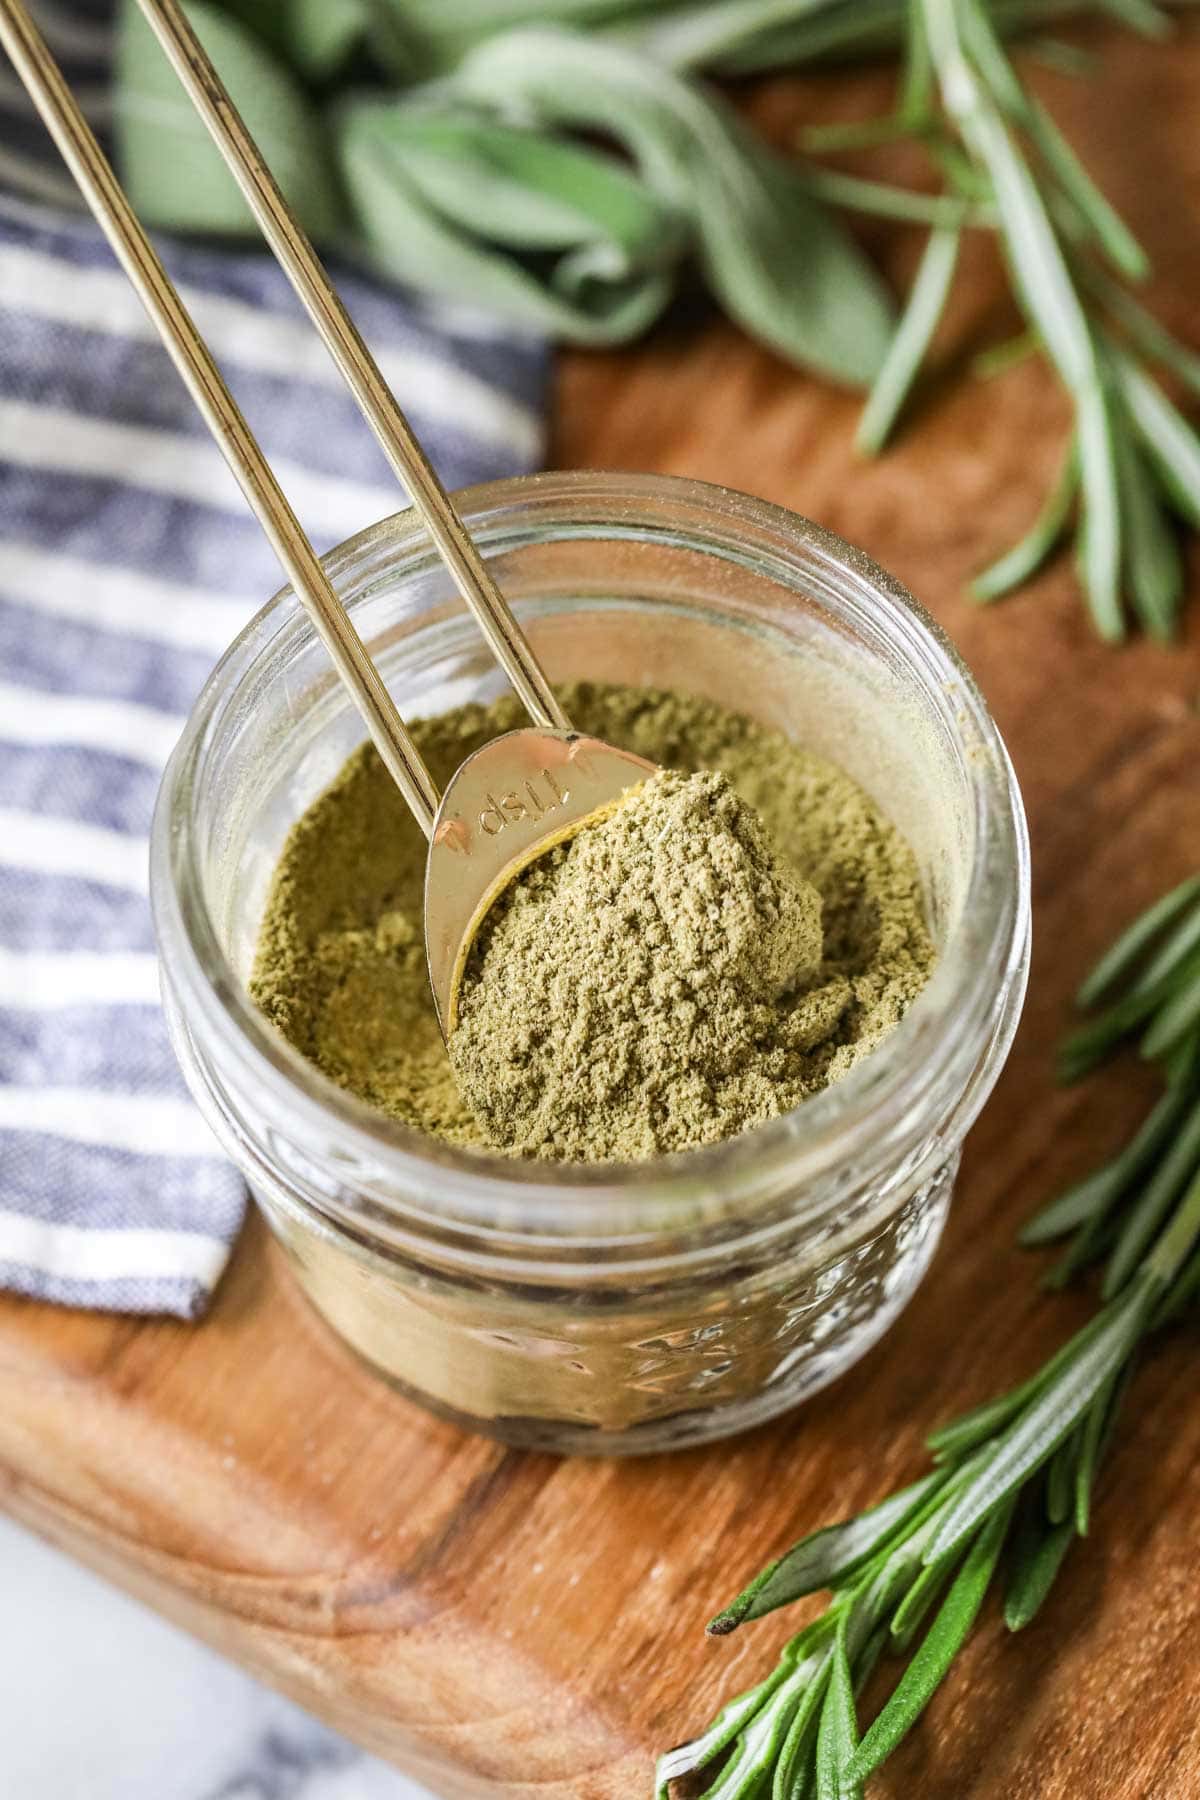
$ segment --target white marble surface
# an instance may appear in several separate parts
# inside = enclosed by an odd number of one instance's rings
[[[23,1800],[431,1800],[424,1790],[353,1747],[295,1707],[8,1521],[0,1519],[0,1590],[5,1626],[0,1636],[0,1794]]]

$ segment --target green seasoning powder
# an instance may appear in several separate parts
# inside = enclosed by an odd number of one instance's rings
[[[442,1045],[427,984],[422,935],[423,839],[372,748],[363,746],[292,831],[276,873],[261,931],[250,992],[286,1037],[330,1078],[407,1124],[465,1146],[574,1159],[637,1158],[722,1138],[789,1108],[842,1076],[889,1033],[924,984],[934,961],[913,854],[857,784],[836,767],[740,715],[690,695],[582,684],[563,692],[565,708],[582,730],[626,747],[676,773],[654,779],[606,821],[539,861],[493,909],[469,966],[454,1049],[467,1106]],[[439,782],[474,748],[524,719],[509,697],[487,708],[467,706],[414,726],[414,735]]]

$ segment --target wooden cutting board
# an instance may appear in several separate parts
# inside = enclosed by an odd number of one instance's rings
[[[760,1563],[801,1532],[869,1502],[922,1468],[922,1431],[1032,1369],[1088,1312],[1086,1296],[1038,1294],[1038,1262],[1013,1246],[1018,1221],[1122,1138],[1144,1106],[1145,1084],[1126,1066],[1076,1091],[1053,1088],[1050,1057],[1072,986],[1115,928],[1200,860],[1200,593],[1186,649],[1102,650],[1088,632],[1065,565],[987,616],[962,601],[964,578],[1027,524],[1058,456],[1066,415],[1054,382],[1036,361],[983,383],[966,372],[971,347],[1014,329],[991,247],[972,243],[939,366],[893,455],[862,468],[850,449],[855,402],[789,369],[713,319],[681,319],[626,354],[566,356],[559,383],[557,462],[680,472],[752,490],[808,513],[875,553],[934,609],[975,669],[1012,749],[1032,819],[1036,946],[1030,997],[1010,1067],[971,1138],[947,1236],[922,1290],[883,1345],[801,1413],[729,1445],[626,1465],[557,1460],[510,1451],[429,1418],[369,1376],[305,1307],[257,1221],[249,1225],[211,1315],[200,1327],[92,1316],[9,1299],[0,1303],[0,1501],[6,1510],[445,1795],[623,1800],[648,1794],[652,1753],[701,1727],[722,1698],[762,1675],[803,1612],[776,1617],[720,1643],[704,1640],[703,1621]],[[1200,1793],[1200,1585],[1195,1581],[1200,1435],[1192,1327],[1163,1344],[1138,1377],[1086,1548],[1075,1550],[1045,1615],[1016,1639],[989,1613],[920,1727],[872,1787],[879,1800],[1182,1799]],[[1180,47],[1108,39],[1105,69],[1086,82],[1046,76],[1045,89],[1091,166],[1141,230],[1163,273],[1156,301],[1166,319],[1200,345],[1200,41]],[[799,119],[860,116],[885,104],[887,77],[873,74],[771,82],[754,105],[781,137]],[[872,240],[899,281],[908,277],[916,245],[889,229]],[[881,165],[900,179],[915,173],[903,155]]]

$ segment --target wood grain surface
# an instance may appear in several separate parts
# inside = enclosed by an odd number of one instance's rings
[[[1011,1064],[970,1140],[951,1222],[929,1277],[902,1321],[866,1360],[798,1414],[730,1445],[627,1465],[555,1460],[506,1450],[427,1417],[367,1374],[302,1303],[258,1222],[250,1223],[212,1314],[200,1327],[78,1314],[9,1299],[0,1302],[0,1505],[446,1796],[619,1800],[648,1794],[652,1753],[703,1725],[720,1699],[764,1673],[802,1608],[712,1643],[702,1623],[760,1563],[802,1531],[866,1503],[920,1470],[925,1429],[1027,1372],[1087,1314],[1087,1296],[1038,1294],[1037,1262],[1012,1242],[1020,1218],[1123,1137],[1145,1103],[1143,1082],[1126,1066],[1074,1091],[1051,1086],[1051,1051],[1076,979],[1121,921],[1200,861],[1200,594],[1186,648],[1103,650],[1092,638],[1063,563],[1011,603],[982,615],[960,598],[967,574],[1025,527],[1061,448],[1066,413],[1054,382],[1036,361],[983,383],[966,372],[972,350],[1016,328],[992,246],[972,245],[937,363],[894,453],[866,468],[851,451],[855,401],[795,372],[695,306],[630,352],[562,359],[555,450],[558,463],[681,472],[766,494],[857,540],[904,579],[943,621],[976,671],[1015,756],[1034,840],[1035,960],[1029,1000]],[[1193,1327],[1166,1341],[1140,1373],[1085,1548],[1075,1550],[1045,1614],[1015,1638],[989,1613],[920,1727],[871,1787],[872,1800],[1185,1800],[1200,1793],[1199,1420]],[[1037,78],[1091,165],[1138,226],[1162,271],[1155,302],[1167,320],[1200,345],[1200,39],[1168,45],[1104,38],[1105,66],[1088,80]],[[758,117],[783,138],[798,121],[861,116],[886,102],[885,73],[772,81],[752,98]],[[897,282],[908,278],[918,243],[891,227],[869,238]],[[875,166],[905,178],[918,172],[902,154]]]

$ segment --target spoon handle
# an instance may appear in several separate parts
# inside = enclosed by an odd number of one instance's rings
[[[431,835],[439,800],[437,787],[363,644],[196,327],[139,222],[47,46],[21,0],[0,0],[0,40],[148,313],[300,599],[304,603],[337,670],[354,697],[383,760],[427,838]]]
[[[293,213],[178,0],[139,0],[139,7],[233,175],[277,261],[284,270],[397,475],[401,478],[437,549],[496,658],[535,724],[569,730],[569,723],[533,651],[377,365],[334,288],[307,235]]]

